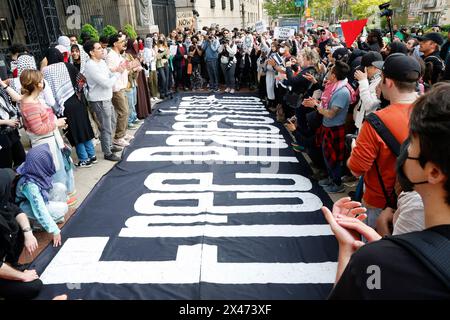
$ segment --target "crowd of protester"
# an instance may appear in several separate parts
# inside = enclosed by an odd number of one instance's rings
[[[118,154],[134,139],[126,131],[136,129],[151,112],[151,105],[173,97],[177,92],[206,90],[215,94],[233,94],[240,89],[256,90],[266,107],[291,134],[293,151],[308,153],[316,172],[313,177],[329,193],[345,192],[345,181],[359,178],[358,188],[352,199],[346,198],[337,202],[332,212],[324,208],[324,213],[339,241],[340,247],[337,283],[331,298],[371,298],[402,297],[448,297],[449,289],[395,241],[378,241],[382,236],[405,234],[426,229],[435,231],[448,241],[450,216],[448,174],[450,150],[445,145],[450,136],[450,85],[438,83],[450,79],[450,32],[446,41],[436,32],[424,34],[418,30],[403,28],[395,33],[392,43],[388,34],[372,29],[366,38],[361,35],[350,48],[326,28],[312,29],[285,39],[275,39],[273,31],[258,33],[250,30],[217,28],[174,30],[167,36],[156,33],[130,40],[123,32],[95,41],[85,34],[59,37],[57,45],[48,49],[42,61],[36,61],[25,45],[12,45],[11,78],[0,80],[0,255],[0,296],[15,298],[33,298],[42,286],[35,271],[25,270],[17,263],[23,247],[31,254],[38,246],[32,230],[43,230],[53,235],[53,246],[61,246],[60,225],[70,206],[76,202],[73,169],[90,167],[98,162],[94,142],[98,138],[105,161],[120,161]],[[383,283],[391,289],[371,291],[361,286],[364,262],[382,265],[387,275]],[[19,134],[22,126],[33,148],[26,154]],[[401,288],[392,289],[399,277],[403,279]],[[75,148],[78,161],[73,161],[71,147]],[[420,284],[413,287],[416,275],[421,279]],[[399,270],[408,265],[408,274]],[[365,238],[356,237],[354,231],[361,233]],[[398,266],[393,263],[402,258]]]

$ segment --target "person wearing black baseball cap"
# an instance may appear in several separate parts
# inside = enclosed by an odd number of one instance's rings
[[[374,111],[379,107],[381,102],[376,93],[376,89],[381,79],[381,70],[374,66],[373,67],[373,62],[379,61],[383,61],[381,54],[377,52],[372,51],[367,53],[362,57],[360,66],[354,76],[358,83],[359,84],[360,100],[354,109],[354,117],[356,128],[360,129],[365,116]]]
[[[424,78],[423,78],[426,89],[429,89],[432,85],[441,80],[445,67],[444,63],[440,56],[440,47],[443,43],[443,38],[439,33],[435,32],[431,32],[417,38],[420,42],[420,50],[424,55],[422,57],[425,63],[426,67]]]
[[[389,148],[368,121],[364,121],[347,165],[353,175],[357,177],[364,176],[364,182],[366,187],[363,198],[364,205],[368,210],[368,226],[377,227],[377,230],[388,230],[387,226],[392,215],[387,217],[388,212],[382,211],[389,204],[393,206],[391,196],[394,189],[396,178],[396,171],[395,166],[396,156]],[[416,59],[400,53],[396,53],[389,56],[385,62],[379,60],[371,63],[382,71],[380,86],[383,96],[390,101],[390,105],[383,109],[374,112],[381,120],[398,142],[402,143],[408,137],[409,127],[409,117],[412,105],[417,98],[416,87],[417,81],[420,77],[420,64]],[[384,186],[379,183],[382,179]]]

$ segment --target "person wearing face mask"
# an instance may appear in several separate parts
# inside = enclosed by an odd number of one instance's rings
[[[373,300],[450,300],[450,269],[448,263],[450,252],[450,185],[449,181],[450,155],[448,144],[450,137],[450,83],[439,83],[415,102],[409,120],[409,128],[407,132],[409,139],[401,149],[397,164],[400,185],[404,191],[414,190],[423,199],[423,230],[383,238],[362,222],[366,216],[364,208],[358,208],[360,203],[344,199],[339,200],[331,213],[325,206],[322,210],[334,233],[339,244],[339,257],[335,285],[328,299],[335,300],[359,299]],[[374,285],[373,278],[368,271],[370,266],[376,266],[381,272],[381,284]],[[360,241],[360,236],[364,236],[371,243],[367,245]]]
[[[191,82],[193,91],[201,89],[204,81],[201,74],[202,70],[201,69],[202,58],[203,52],[200,45],[198,43],[198,37],[196,36],[191,37],[192,44],[189,48],[189,56],[191,60],[192,66]]]
[[[364,203],[368,210],[368,225],[375,228],[378,217],[383,209],[387,207],[395,208],[396,202],[394,188],[396,178],[395,165],[395,154],[389,148],[370,123],[365,121],[362,126],[347,165],[355,177],[364,176],[365,191],[363,198]],[[408,119],[413,103],[417,99],[416,84],[421,72],[420,64],[414,58],[398,53],[389,56],[385,62],[377,61],[371,64],[382,70],[380,86],[383,96],[390,101],[390,105],[381,110],[374,112],[381,120],[399,143],[403,143],[406,139],[408,134]]]

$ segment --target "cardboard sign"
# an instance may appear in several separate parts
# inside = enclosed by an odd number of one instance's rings
[[[295,35],[295,29],[290,28],[276,27],[275,26],[274,33],[274,38],[277,39],[282,40],[286,40]]]
[[[257,22],[256,22],[255,26],[256,32],[260,34],[266,31],[266,26],[264,22],[265,21],[259,21]]]

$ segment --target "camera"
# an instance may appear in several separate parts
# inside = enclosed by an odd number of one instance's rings
[[[392,17],[393,13],[393,10],[389,8],[391,4],[389,1],[378,6],[380,11],[379,16],[382,17],[386,16],[387,17]]]
[[[220,44],[222,45],[229,44],[229,39],[227,38],[223,38],[220,40]]]

